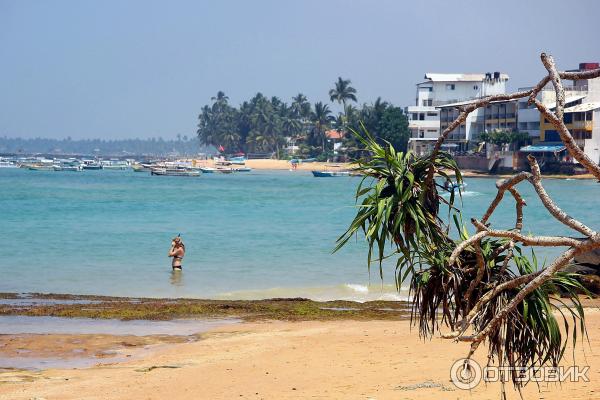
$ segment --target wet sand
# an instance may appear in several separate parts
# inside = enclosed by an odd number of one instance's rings
[[[470,392],[459,390],[450,382],[449,371],[453,362],[467,354],[468,346],[435,337],[431,340],[420,340],[407,321],[368,321],[336,320],[291,322],[287,321],[248,322],[220,327],[203,334],[198,341],[168,344],[131,361],[108,363],[85,369],[53,369],[40,372],[30,371],[8,371],[0,374],[0,399],[197,399],[413,399],[499,399],[500,384],[480,385]],[[576,364],[590,366],[589,382],[554,384],[538,386],[531,384],[524,389],[524,399],[592,399],[600,397],[600,356],[597,352],[600,344],[600,313],[597,308],[587,308],[590,343],[575,349]],[[109,338],[90,337],[78,337],[83,343],[114,344]],[[128,347],[143,346],[145,339],[119,338],[123,341],[140,340]],[[519,395],[508,385],[508,399],[520,399]],[[476,359],[481,363],[485,362],[484,351],[480,351]],[[565,364],[571,363],[571,352],[567,349]],[[29,340],[35,342],[36,338],[29,337],[19,344],[26,345]],[[43,340],[57,341],[58,337]],[[72,340],[62,336],[60,340]]]

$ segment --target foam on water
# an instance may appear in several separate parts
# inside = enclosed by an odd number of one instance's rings
[[[399,293],[396,289],[394,285],[388,285],[374,284],[370,285],[354,284],[348,284],[332,286],[293,288],[272,288],[261,290],[250,290],[221,293],[215,297],[219,299],[231,299],[254,300],[274,298],[307,298],[316,301],[324,301],[343,300],[361,302],[381,300],[390,301],[406,301],[408,298],[408,288],[403,288]]]

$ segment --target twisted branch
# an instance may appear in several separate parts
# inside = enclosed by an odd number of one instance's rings
[[[508,179],[497,182],[497,193],[481,220],[471,219],[478,232],[457,245],[448,260],[451,265],[456,262],[460,253],[470,246],[474,247],[477,256],[478,272],[467,291],[467,300],[475,289],[481,282],[486,263],[481,253],[481,240],[486,237],[495,237],[511,239],[496,250],[495,256],[509,250],[500,271],[504,271],[513,255],[512,249],[516,242],[532,246],[565,246],[569,248],[553,261],[548,267],[537,272],[521,276],[497,285],[485,293],[472,308],[464,319],[457,324],[458,328],[454,331],[441,337],[472,343],[468,357],[472,355],[478,347],[527,296],[542,285],[568,264],[574,256],[600,247],[600,235],[581,222],[571,217],[559,208],[548,195],[541,183],[541,173],[535,157],[528,156],[532,173],[522,172]],[[563,121],[565,101],[564,89],[561,79],[576,80],[600,77],[600,69],[577,72],[558,72],[553,57],[543,53],[540,58],[548,73],[536,86],[528,90],[502,96],[492,96],[478,100],[462,108],[459,117],[449,125],[437,141],[431,156],[432,160],[436,157],[449,133],[466,120],[468,114],[478,108],[498,100],[528,97],[528,104],[534,103],[540,112],[557,130],[570,155],[600,180],[600,167],[594,162],[578,147]],[[586,236],[582,239],[559,236],[525,236],[520,233],[523,227],[523,207],[527,204],[514,186],[526,180],[531,183],[544,206],[554,218],[563,224]],[[503,291],[520,287],[525,285],[501,311],[497,313],[483,329],[471,335],[463,335],[485,305]],[[502,200],[506,190],[511,193],[516,203],[516,220],[514,230],[497,230],[488,228],[488,220]],[[536,99],[537,95],[551,81],[556,94],[556,106],[553,112]],[[428,178],[435,172],[430,170]]]

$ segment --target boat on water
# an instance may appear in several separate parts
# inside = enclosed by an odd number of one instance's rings
[[[217,168],[216,171],[222,173],[226,174],[230,174],[236,171],[232,168]]]
[[[208,167],[201,167],[199,168],[202,173],[213,173],[217,172],[217,170],[216,168]]]
[[[152,167],[151,166],[147,164],[136,163],[131,166],[134,172],[145,172],[150,171]]]
[[[28,168],[29,170],[40,171],[54,171],[54,165],[50,164],[51,165],[45,164],[31,164],[33,165],[29,165]]]
[[[151,175],[164,176],[200,176],[200,171],[183,168],[151,168]]]
[[[241,167],[232,169],[236,172],[251,172],[252,170],[252,168],[248,167]]]
[[[126,162],[124,161],[120,161],[110,160],[108,161],[102,161],[101,163],[102,169],[109,170],[125,170],[129,169],[130,165]]]
[[[350,176],[350,171],[332,171],[328,170],[322,171],[313,170],[311,171],[314,177],[339,177]]]
[[[1,162],[0,160],[0,168],[18,168],[19,166],[13,162],[7,161],[2,160]]]
[[[82,165],[81,165],[83,170],[100,170],[102,169],[102,165],[99,163],[93,160],[82,160]]]
[[[82,171],[82,167],[79,165],[53,165],[54,171],[63,172],[77,172]]]

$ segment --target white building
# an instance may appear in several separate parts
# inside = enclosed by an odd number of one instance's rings
[[[580,80],[572,82],[564,81],[565,97],[564,122],[578,145],[595,162],[600,162],[600,78],[585,80]],[[559,154],[564,158],[568,157],[559,135],[553,125],[543,118],[535,106],[527,104],[527,97],[518,101],[518,130],[528,132],[534,143],[522,149],[521,152],[533,154],[541,158],[546,152],[550,155]],[[555,108],[556,97],[553,85],[549,83],[537,96],[538,100],[551,109]],[[599,68],[600,63],[581,63],[576,71],[581,71]]]
[[[425,74],[425,81],[417,84],[415,105],[406,107],[411,135],[408,147],[420,155],[429,151],[440,134],[440,129],[444,129],[448,121],[441,121],[440,114],[447,120],[453,116],[457,106],[466,101],[489,95],[506,93],[506,83],[509,79],[508,75],[496,72],[481,74],[449,74],[429,73]],[[451,134],[451,141],[466,141],[471,140],[471,129],[473,124],[477,122],[477,118],[484,119],[477,113],[473,113],[467,122]]]

